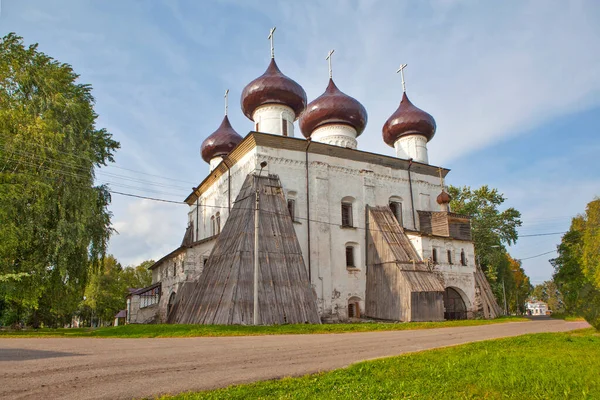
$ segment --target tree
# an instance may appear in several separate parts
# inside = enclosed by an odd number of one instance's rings
[[[591,325],[600,330],[600,256],[597,252],[600,252],[600,198],[596,198],[587,205],[585,214],[579,215],[572,219],[571,226],[568,232],[564,235],[558,248],[558,257],[550,261],[555,269],[554,280],[563,295],[566,312],[583,315]]]
[[[39,51],[36,44],[25,47],[22,38],[10,33],[0,40],[0,278],[0,298],[5,304],[2,318],[8,323],[16,321],[29,321],[33,324],[58,325],[69,317],[81,299],[91,265],[98,266],[111,232],[109,210],[110,197],[107,187],[94,185],[95,169],[113,161],[113,154],[119,145],[106,130],[97,128],[90,85],[77,82],[79,77],[69,65],[57,61]]]
[[[468,185],[461,188],[450,186],[449,193],[452,198],[450,205],[451,211],[471,217],[471,230],[477,261],[485,273],[499,304],[503,304],[503,286],[507,287],[507,298],[513,283],[513,277],[510,270],[511,266],[505,246],[516,243],[518,236],[517,229],[522,223],[520,219],[521,215],[519,211],[511,207],[501,211],[500,208],[506,199],[495,189],[490,189],[487,185],[473,191]]]
[[[529,296],[533,288],[528,277],[525,273],[520,261],[513,258],[507,254],[507,256],[509,263],[509,270],[512,278],[510,288],[507,292],[507,296],[509,299],[510,309],[515,311],[518,314],[525,313],[525,301]]]
[[[123,268],[113,255],[109,255],[104,258],[101,268],[97,271],[92,272],[89,282],[85,290],[85,299],[81,305],[79,311],[80,317],[91,325],[99,325],[112,323],[114,317],[118,311],[126,308],[126,298],[129,288],[142,288],[150,285],[152,280],[151,271],[147,268],[155,263],[151,260],[145,261],[139,265],[134,267],[130,266]]]
[[[547,303],[549,310],[560,313],[564,312],[564,308],[563,304],[562,295],[558,289],[558,287],[553,280],[549,280],[535,286],[530,296],[533,299]]]

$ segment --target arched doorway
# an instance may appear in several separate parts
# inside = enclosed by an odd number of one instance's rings
[[[361,315],[360,310],[360,303],[361,299],[358,297],[351,297],[348,301],[348,317],[349,319],[354,318],[360,318]]]
[[[447,287],[444,292],[444,298],[443,296],[445,310],[444,317],[447,320],[456,320],[467,319],[467,308],[465,303],[460,293],[455,289],[451,287]]]
[[[176,293],[174,292],[172,292],[169,298],[167,306],[167,316],[169,316],[170,315],[174,305],[175,301]]]

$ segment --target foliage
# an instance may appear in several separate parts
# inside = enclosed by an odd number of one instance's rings
[[[76,309],[87,281],[90,264],[96,263],[105,251],[110,232],[110,213],[106,210],[111,198],[105,186],[94,186],[94,168],[113,161],[113,153],[119,146],[106,131],[95,126],[97,116],[93,110],[94,99],[89,85],[78,83],[78,76],[69,65],[61,63],[39,51],[36,45],[24,46],[22,38],[11,33],[0,40],[0,277],[0,298],[5,302],[3,317],[6,323],[17,322],[53,325],[61,324]],[[21,279],[5,279],[10,276],[19,276]]]
[[[555,282],[550,280],[535,286],[531,294],[531,298],[537,300],[542,301],[548,304],[548,308],[553,311],[553,315],[556,313],[562,313],[564,310],[564,306],[561,294]]]
[[[582,314],[591,325],[600,330],[600,198],[596,198],[587,205],[585,214],[573,218],[569,231],[564,235],[558,248],[558,257],[551,261],[555,268],[554,281],[563,295],[565,309],[568,314]]]
[[[501,211],[500,208],[505,201],[505,197],[495,189],[490,189],[486,184],[478,189],[474,190],[467,186],[461,188],[452,186],[449,187],[449,193],[452,198],[450,205],[453,212],[471,217],[471,231],[478,263],[486,274],[499,305],[503,305],[505,286],[507,293],[507,298],[518,298],[512,291],[515,287],[509,258],[505,246],[516,243],[518,237],[517,228],[522,225],[520,212],[511,207]]]
[[[600,398],[600,376],[597,372],[600,368],[600,336],[589,329],[565,333],[546,333],[473,343],[460,346],[438,349],[354,364],[349,367],[319,374],[233,386],[227,388],[195,393],[186,393],[174,396],[163,396],[163,400],[236,399],[258,398],[263,399],[421,399],[517,399]]]
[[[525,305],[525,301],[529,296],[533,288],[528,277],[525,273],[520,261],[513,258],[507,254],[509,269],[511,278],[507,290],[507,296],[509,299],[509,309],[519,314],[523,314],[526,312]]]
[[[128,338],[179,337],[226,336],[250,336],[254,335],[307,334],[348,333],[379,331],[392,331],[465,326],[475,326],[511,322],[529,322],[527,318],[511,317],[503,317],[492,320],[457,320],[438,322],[381,323],[313,324],[297,324],[266,326],[216,325],[189,325],[173,324],[145,325],[133,324],[121,326],[93,329],[48,329],[42,330],[0,331],[0,337],[24,336],[29,337],[105,337]]]
[[[80,309],[79,315],[83,319],[85,324],[96,325],[110,324],[119,310],[125,309],[126,305],[126,297],[129,288],[141,288],[151,284],[151,272],[147,268],[155,262],[151,260],[145,261],[135,267],[129,267],[123,268],[112,255],[108,255],[103,261],[102,266],[98,272],[92,273],[88,284],[85,289],[85,297]]]

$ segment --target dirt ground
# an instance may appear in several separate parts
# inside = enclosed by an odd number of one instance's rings
[[[532,333],[565,331],[588,327],[587,323],[545,319],[530,322],[510,323],[479,326],[406,331],[335,334],[196,338],[134,339],[65,338],[26,338],[0,339],[0,398],[5,399],[126,399],[148,397],[169,393],[173,394],[191,390],[203,390],[254,381],[301,375],[344,367],[359,361],[475,341]]]

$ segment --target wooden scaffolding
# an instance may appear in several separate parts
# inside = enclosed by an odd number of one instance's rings
[[[444,288],[441,282],[427,267],[423,262],[388,206],[380,207],[367,207],[368,220],[367,239],[367,269],[365,303],[365,314],[370,317],[380,319],[406,321],[438,321],[444,319],[444,309],[443,298]]]
[[[315,294],[309,283],[307,270],[279,179],[277,175],[258,177],[249,173],[233,205],[231,212],[218,238],[201,275],[196,282],[185,283],[177,294],[168,319],[169,323],[202,324],[253,324],[254,254],[254,212],[257,184],[260,193],[259,240],[259,320],[262,325],[293,323],[320,323]]]

